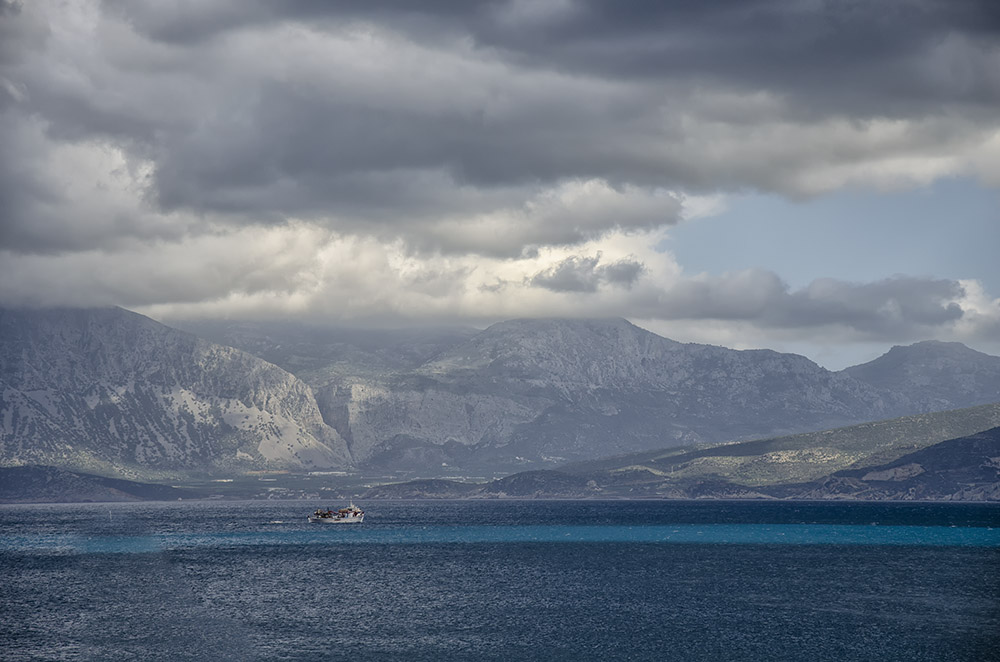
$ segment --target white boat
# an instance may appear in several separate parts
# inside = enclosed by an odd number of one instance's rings
[[[363,510],[356,506],[352,502],[348,507],[337,509],[339,510],[326,510],[318,509],[308,517],[308,522],[313,523],[346,524],[359,523],[363,522],[365,514]]]

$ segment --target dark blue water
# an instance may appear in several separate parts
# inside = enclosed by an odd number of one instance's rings
[[[365,502],[366,522],[357,526],[308,525],[304,516],[322,504],[301,502],[201,503],[0,507],[0,660],[491,660],[1000,660],[1000,506],[972,505],[706,502],[477,501],[473,502]]]

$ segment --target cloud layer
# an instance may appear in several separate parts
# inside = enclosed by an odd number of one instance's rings
[[[7,304],[120,304],[161,314],[301,315],[386,322],[432,318],[483,322],[519,315],[617,315],[677,326],[711,320],[764,343],[769,334],[827,334],[829,338],[916,339],[924,335],[996,340],[1000,306],[968,273],[941,278],[902,276],[873,284],[818,280],[793,292],[768,268],[716,275],[685,275],[672,255],[656,250],[670,229],[729,193],[759,190],[802,199],[855,186],[895,189],[960,175],[1000,186],[1000,10],[987,1],[890,0],[872,5],[832,1],[610,2],[571,0],[468,2],[273,3],[265,0],[0,2],[0,301]]]

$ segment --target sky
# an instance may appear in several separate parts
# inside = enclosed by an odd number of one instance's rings
[[[555,0],[325,2],[318,0],[0,0],[0,306],[121,306],[157,318],[289,319],[355,326],[461,325],[481,327],[512,317],[622,317],[673,340],[800,352],[833,370],[871,359],[895,345],[938,338],[1000,355],[1000,5],[990,0],[803,0],[637,1]]]

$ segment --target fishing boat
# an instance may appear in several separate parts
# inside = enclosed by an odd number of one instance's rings
[[[335,510],[326,510],[318,509],[312,514],[308,516],[308,522],[313,523],[347,524],[364,522],[364,511],[352,503],[349,506]]]

